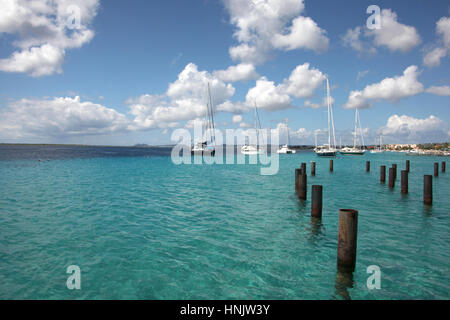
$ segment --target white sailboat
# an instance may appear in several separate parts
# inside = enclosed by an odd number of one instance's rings
[[[284,145],[280,147],[277,151],[278,154],[294,154],[297,152],[294,150],[289,148],[290,141],[290,137],[288,124],[288,120],[286,118],[286,122],[287,140],[287,144]]]
[[[359,113],[357,108],[355,108],[355,120],[354,139],[353,147],[347,147],[340,149],[340,153],[344,155],[364,155],[366,152],[366,150],[362,148],[357,146],[358,136],[358,124],[359,126],[362,143],[363,148],[364,146],[364,140],[362,132],[362,130],[359,117]]]
[[[208,82],[207,91],[207,97],[208,95],[206,113],[204,127],[205,125],[205,130],[203,132],[203,136],[201,141],[194,144],[194,145],[191,149],[191,155],[206,155],[215,156],[215,129],[213,108],[210,90],[210,86]],[[209,132],[209,137],[207,136]]]
[[[384,153],[384,151],[382,147],[382,135],[380,135],[379,138],[379,147],[370,151],[370,153],[374,154],[383,153]]]
[[[259,132],[261,129],[261,125],[257,109],[256,101],[254,107],[254,120],[255,124],[256,140],[256,145],[251,145],[247,143],[241,148],[241,153],[245,155],[254,155],[261,154],[265,151],[264,150],[259,144]]]
[[[336,146],[334,123],[333,111],[331,103],[330,95],[330,91],[329,80],[327,76],[326,80],[327,86],[327,96],[328,118],[328,144],[320,146],[317,145],[317,134],[316,137],[316,146],[314,150],[317,156],[332,157],[336,156],[337,151]],[[333,139],[334,144],[331,146],[331,129],[332,127]]]

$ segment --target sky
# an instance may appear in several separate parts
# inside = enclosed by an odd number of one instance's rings
[[[204,119],[206,108],[206,86],[210,84],[217,129],[247,129],[253,124],[253,104],[259,108],[262,127],[285,132],[287,119],[292,144],[314,144],[314,132],[319,132],[318,141],[326,143],[327,111],[325,101],[327,76],[330,82],[337,141],[351,145],[355,108],[358,108],[366,144],[373,144],[381,133],[385,143],[445,142],[450,140],[450,3],[446,0],[425,1],[421,0],[372,1],[358,0],[202,0],[130,1],[108,0],[0,0],[0,143],[68,143],[102,145],[171,144],[171,133],[178,128],[192,129],[193,124]],[[370,5],[377,5],[381,12],[369,10]]]

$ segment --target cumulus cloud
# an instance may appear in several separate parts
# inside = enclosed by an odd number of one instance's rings
[[[310,49],[319,52],[327,51],[329,44],[329,40],[326,36],[326,32],[322,29],[309,17],[301,16],[293,20],[292,26],[288,30],[287,34],[276,34],[272,39],[272,43],[275,48],[287,50],[288,51],[303,48]]]
[[[445,141],[448,137],[446,125],[443,121],[434,115],[430,115],[428,118],[420,119],[404,115],[401,116],[397,115],[392,115],[388,120],[386,125],[380,129],[380,132],[390,140],[398,142],[408,142],[412,143],[423,142],[432,142]]]
[[[156,128],[164,128],[177,126],[179,121],[186,121],[204,117],[206,113],[207,99],[207,86],[210,85],[211,96],[214,107],[226,104],[229,98],[235,94],[235,88],[230,84],[222,81],[206,71],[199,71],[197,66],[190,62],[178,76],[177,80],[169,84],[167,92],[162,95],[152,95],[146,94],[136,98],[127,99],[131,114],[135,116],[133,128],[137,130],[142,130]]]
[[[288,79],[284,80],[282,87],[283,91],[297,98],[309,98],[313,96],[315,91],[323,82],[326,78],[324,74],[319,70],[314,68],[310,68],[310,63],[305,63],[298,66],[293,70]]]
[[[18,37],[12,44],[19,49],[12,53],[10,57],[0,59],[0,71],[27,73],[34,77],[38,77],[55,73],[61,73],[66,50],[73,48],[78,48],[89,42],[94,36],[94,31],[88,28],[97,13],[99,0],[81,0],[74,3],[68,0],[48,1],[6,0],[0,0],[0,34],[10,34]],[[73,18],[79,13],[80,19],[74,24]]]
[[[323,51],[327,49],[329,40],[326,36],[326,32],[319,27],[311,18],[299,15],[304,11],[304,4],[302,0],[225,0],[225,6],[230,15],[230,23],[236,27],[234,35],[239,44],[230,48],[229,52],[232,59],[248,63],[250,62],[256,64],[264,62],[270,57],[271,53],[274,49],[288,50],[301,49],[310,49],[316,51]]]
[[[426,90],[426,92],[437,95],[444,96],[450,96],[450,86],[432,86]]]
[[[440,43],[441,45],[430,50],[426,53],[423,59],[424,65],[428,67],[435,67],[440,65],[441,59],[445,57],[450,49],[450,17],[442,17],[436,24],[436,32],[440,37]]]
[[[246,81],[255,79],[260,78],[256,71],[254,65],[249,63],[242,63],[235,66],[231,66],[225,70],[220,70],[212,72],[214,76],[223,81],[228,82]]]
[[[381,12],[381,28],[372,30],[358,26],[353,29],[348,29],[346,33],[342,38],[342,41],[345,46],[348,46],[361,53],[375,53],[376,51],[375,47],[385,47],[392,51],[399,51],[404,53],[409,51],[421,43],[421,39],[417,31],[414,27],[399,23],[397,14],[390,9],[383,9]],[[369,44],[368,40],[362,40],[362,36],[372,40],[372,44]]]
[[[10,103],[7,107],[0,112],[0,133],[2,137],[13,138],[40,137],[52,137],[90,135],[101,135],[127,131],[129,123],[129,121],[125,116],[110,108],[90,102],[82,102],[78,96],[74,98],[66,97],[61,97],[50,99],[34,99],[36,100],[23,99]]]
[[[348,109],[353,108],[369,108],[373,106],[374,100],[383,99],[392,102],[396,102],[404,98],[416,95],[424,91],[424,87],[418,80],[418,76],[419,74],[417,66],[412,65],[405,70],[402,76],[397,76],[393,78],[386,78],[379,83],[374,84],[367,86],[361,91],[351,91],[347,102],[343,107]]]
[[[351,48],[356,51],[357,51],[361,54],[374,54],[378,51],[367,42],[369,41],[365,41],[361,39],[362,32],[362,28],[360,26],[356,26],[358,27],[348,29],[347,31],[341,38],[343,45]]]
[[[322,101],[322,103],[314,103],[309,100],[306,100],[304,104],[304,107],[315,109],[322,108],[322,107],[326,107],[328,106],[328,102],[326,97],[324,97]],[[335,99],[334,98],[330,96],[330,104],[333,105],[335,101]]]
[[[246,96],[246,105],[253,105],[255,102],[260,109],[274,110],[280,110],[287,109],[292,107],[291,103],[292,101],[290,97],[286,92],[281,86],[275,86],[274,82],[268,80],[264,77],[260,78],[262,79],[257,80],[255,87],[251,88],[248,92]]]

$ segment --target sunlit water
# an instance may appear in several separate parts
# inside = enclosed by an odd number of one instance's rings
[[[295,155],[281,155],[279,173],[272,176],[261,176],[258,165],[173,165],[168,149],[77,148],[33,147],[32,153],[21,148],[0,147],[0,299],[371,299],[450,299],[450,186],[448,173],[433,178],[434,202],[431,208],[422,204],[423,174],[433,174],[433,163],[445,161],[443,157],[408,157],[404,154],[392,153],[339,157],[334,160],[334,173],[328,171],[328,159],[317,158],[312,152],[301,152]],[[347,290],[337,289],[336,264],[338,213],[339,208],[353,208],[359,210],[359,224],[357,262],[352,284]],[[317,161],[317,176],[308,176],[308,200],[303,203],[298,201],[294,192],[294,169],[306,162],[310,171],[310,161]],[[312,223],[310,216],[311,184],[321,184],[324,188],[324,207],[322,224]],[[393,191],[379,182],[379,165],[389,166],[398,163],[397,183]],[[68,290],[66,269],[70,264],[81,267],[81,290]],[[381,290],[368,290],[366,283],[368,276],[366,270],[372,264],[381,268]],[[400,170],[404,169],[406,159],[410,159],[409,195],[400,195]],[[364,172],[366,160],[371,160],[371,173]]]

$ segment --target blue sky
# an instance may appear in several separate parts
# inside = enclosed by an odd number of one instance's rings
[[[212,91],[217,107],[216,121],[220,129],[245,127],[254,120],[249,108],[253,97],[257,97],[263,128],[281,128],[283,120],[288,117],[294,143],[305,144],[314,142],[313,131],[326,127],[326,109],[320,106],[325,93],[325,74],[329,77],[332,87],[337,135],[350,144],[354,113],[352,107],[358,106],[367,141],[371,142],[382,132],[388,142],[449,141],[450,75],[450,5],[448,1],[376,1],[288,0],[281,7],[280,0],[168,1],[139,1],[97,0],[42,2],[41,7],[22,0],[0,0],[1,7],[8,9],[0,13],[0,142],[38,142],[131,145],[136,143],[168,144],[173,128],[189,126],[189,121],[202,118],[205,82],[214,81]],[[366,28],[367,6],[377,4],[382,11],[381,28],[374,33]],[[66,7],[73,4],[80,8],[81,28],[70,31],[63,23],[73,12]],[[246,45],[256,50],[250,55],[231,54],[230,48]],[[247,71],[230,76],[229,66],[245,65]],[[304,66],[295,77],[289,78],[298,66]],[[358,99],[350,99],[350,91],[358,91]],[[187,78],[179,80],[184,69]],[[317,76],[316,82],[308,80],[311,76]],[[409,67],[408,76],[401,77]]]

